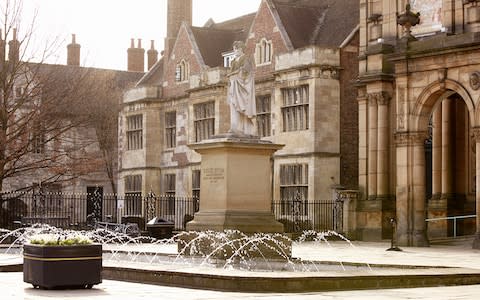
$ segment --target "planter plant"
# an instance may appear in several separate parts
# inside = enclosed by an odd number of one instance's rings
[[[24,262],[23,267],[24,282],[30,283],[36,288],[38,287],[46,289],[63,288],[90,288],[94,285],[102,282],[101,276],[102,266],[102,245],[94,243],[87,238],[80,236],[65,237],[50,234],[32,237],[29,242],[25,243],[23,247]]]

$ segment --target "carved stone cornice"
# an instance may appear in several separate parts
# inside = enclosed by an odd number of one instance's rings
[[[379,92],[371,93],[367,94],[368,102],[372,105],[378,104],[379,105],[387,105],[391,98],[390,94],[388,92],[382,91],[383,92]]]
[[[395,140],[395,144],[398,146],[402,146],[424,144],[426,139],[428,138],[428,132],[426,131],[423,131],[419,132],[396,132],[394,136]]]

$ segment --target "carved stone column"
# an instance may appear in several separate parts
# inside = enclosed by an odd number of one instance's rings
[[[390,198],[389,183],[389,158],[388,160],[389,154],[388,152],[389,148],[389,102],[391,97],[387,92],[376,93],[376,95],[378,106],[378,121],[377,132],[378,136],[377,141],[377,198],[380,197],[386,199]]]
[[[426,166],[425,157],[425,140],[428,135],[426,132],[420,132],[411,135],[412,148],[413,154],[413,178],[412,182],[413,192],[413,222],[414,220],[413,229],[412,246],[421,247],[429,246],[427,235],[426,226],[426,185],[425,170]]]
[[[451,134],[451,113],[452,115],[451,107],[452,99],[444,99],[441,104],[442,104],[442,197],[447,201],[452,192],[452,171],[451,160],[452,142],[450,138]]]
[[[359,107],[359,126],[358,130],[359,136],[359,185],[361,196],[361,200],[365,200],[368,195],[367,187],[368,185],[368,166],[367,162],[368,156],[368,102],[367,98],[365,94],[359,95],[357,99]]]
[[[432,123],[433,127],[432,134],[432,197],[429,201],[428,206],[428,218],[442,218],[447,216],[447,204],[446,199],[441,199],[442,191],[442,116],[442,107],[440,106],[434,111]],[[445,220],[439,220],[437,221],[433,221],[429,223],[428,230],[429,237],[446,237],[448,232],[447,221]]]
[[[476,221],[476,231],[475,238],[473,244],[473,248],[476,249],[480,249],[480,127],[477,127],[473,129],[473,130],[476,146],[476,182],[476,216],[477,214]]]
[[[442,110],[440,106],[434,111],[433,115],[432,126],[433,124],[432,137],[432,194],[432,199],[436,200],[440,199],[441,194],[442,190],[441,185],[442,181]]]
[[[368,199],[372,200],[376,199],[377,193],[377,154],[378,132],[377,125],[378,127],[378,117],[377,94],[368,94],[368,109],[369,107],[368,116],[369,119],[368,124],[369,124],[368,139],[369,139],[368,146],[369,151],[368,156]]]
[[[403,132],[396,134],[395,138],[397,153],[397,179],[396,202],[397,226],[397,232],[398,244],[401,246],[428,246],[428,241],[426,235],[425,206],[425,161],[424,142],[427,136],[427,132]]]

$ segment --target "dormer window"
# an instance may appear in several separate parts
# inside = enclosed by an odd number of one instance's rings
[[[189,69],[189,65],[187,61],[183,60],[182,59],[178,65],[177,63],[176,70],[175,79],[177,82],[181,82],[188,81],[189,79],[189,74],[190,70]]]
[[[255,60],[257,65],[268,64],[270,64],[272,60],[272,51],[273,53],[272,41],[267,41],[266,39],[262,39],[259,43],[256,44],[255,56]]]
[[[222,55],[224,62],[224,67],[226,68],[230,68],[231,66],[231,64],[235,57],[235,52],[233,51],[230,51],[222,53]]]

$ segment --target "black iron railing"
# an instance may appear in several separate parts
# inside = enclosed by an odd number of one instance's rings
[[[174,230],[180,231],[186,229],[186,223],[192,220],[195,214],[199,209],[199,201],[197,197],[181,197],[168,195],[158,196],[152,193],[146,195],[136,194],[128,194],[124,196],[105,194],[96,192],[85,194],[45,193],[0,193],[0,228],[12,228],[39,223],[44,223],[63,228],[76,228],[80,229],[94,227],[98,222],[117,223],[137,223],[140,230],[146,230],[146,223],[155,217],[174,222]],[[333,230],[341,233],[343,228],[343,201],[335,200],[317,200],[313,201],[299,200],[284,200],[280,201],[273,201],[271,208],[276,220],[284,224],[285,232],[296,233],[306,230],[314,230],[318,231]]]
[[[281,200],[272,202],[272,211],[274,214],[276,220],[284,224],[284,231],[290,233],[298,233],[306,230],[325,231],[332,230],[340,233],[343,232],[343,201],[339,200]]]

